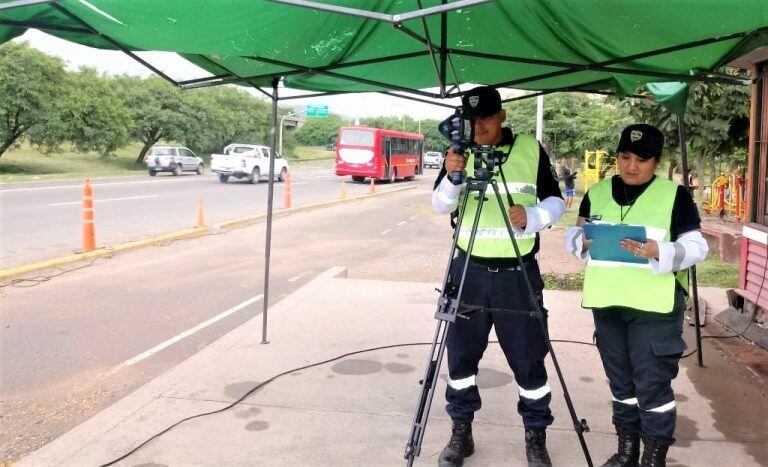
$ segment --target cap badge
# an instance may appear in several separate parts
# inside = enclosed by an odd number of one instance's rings
[[[643,133],[639,130],[632,130],[630,136],[630,138],[632,142],[636,142],[641,139],[642,139],[643,135]]]
[[[468,100],[469,103],[472,108],[477,107],[478,104],[480,99],[479,96],[470,96]]]

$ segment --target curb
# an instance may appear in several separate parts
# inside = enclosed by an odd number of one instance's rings
[[[118,252],[151,245],[157,246],[168,241],[199,237],[213,231],[224,230],[226,231],[251,225],[265,219],[266,219],[267,213],[256,215],[216,224],[211,227],[199,227],[171,232],[136,241],[126,242],[110,247],[103,247],[92,251],[74,254],[4,270],[0,270],[0,281],[26,273],[67,264],[88,259],[110,256]],[[273,211],[273,217],[282,217],[297,213],[354,201],[358,201],[377,196],[409,190],[418,188],[414,185],[397,188],[370,194],[366,194],[348,198],[317,202],[292,208]]]

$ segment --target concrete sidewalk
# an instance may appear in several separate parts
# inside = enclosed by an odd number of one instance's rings
[[[55,465],[96,466],[112,461],[182,418],[226,407],[261,382],[289,371],[229,410],[187,421],[144,446],[118,465],[132,466],[227,465],[304,466],[404,466],[403,455],[429,347],[422,344],[359,353],[299,371],[290,370],[374,347],[427,342],[433,336],[436,294],[433,284],[346,279],[343,268],[333,268],[272,307],[269,312],[269,345],[260,345],[262,317],[258,317],[231,332],[197,354],[21,461],[20,465]],[[754,400],[751,387],[732,398],[730,394],[701,395],[697,386],[702,378],[729,378],[725,370],[703,376],[684,366],[674,384],[678,395],[678,444],[671,449],[669,466],[752,466],[767,462],[768,408],[748,405]],[[467,460],[466,466],[525,465],[522,423],[516,412],[516,386],[498,345],[491,345],[482,361],[478,380],[484,404],[475,421],[476,454]],[[603,462],[616,448],[610,417],[611,398],[596,348],[586,345],[556,342],[555,348],[580,418],[587,418],[592,431],[585,435],[596,466]],[[546,292],[545,303],[550,312],[551,339],[591,341],[592,330],[591,314],[579,308],[579,292]],[[549,365],[555,423],[548,432],[549,450],[555,466],[585,465],[555,374]],[[418,465],[434,465],[449,433],[451,424],[444,411],[444,364]],[[741,412],[745,415],[728,422],[726,415]]]

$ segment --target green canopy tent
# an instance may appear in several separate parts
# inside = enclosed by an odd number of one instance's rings
[[[272,100],[272,152],[277,121],[278,84],[310,92],[298,98],[339,93],[378,92],[439,104],[434,100],[460,96],[465,82],[546,92],[576,91],[632,95],[640,84],[701,81],[744,84],[748,82],[715,71],[736,57],[768,44],[768,2],[761,0],[502,0],[330,0],[319,2],[303,0],[106,0],[0,0],[0,44],[34,28],[70,41],[97,48],[121,50],[174,84],[184,89],[232,83],[258,88]],[[171,51],[208,71],[212,76],[177,82],[136,55],[135,51]],[[266,341],[274,166],[271,162],[269,183],[262,343]],[[675,94],[651,88],[653,95]]]

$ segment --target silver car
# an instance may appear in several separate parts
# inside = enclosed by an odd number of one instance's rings
[[[158,146],[153,146],[145,157],[148,170],[150,176],[154,176],[159,172],[171,172],[178,177],[185,171],[195,171],[198,175],[202,175],[204,167],[203,159],[197,156],[190,150],[184,147]]]
[[[444,160],[444,156],[441,152],[437,151],[427,151],[423,158],[423,166],[429,168],[427,167],[441,168]]]

